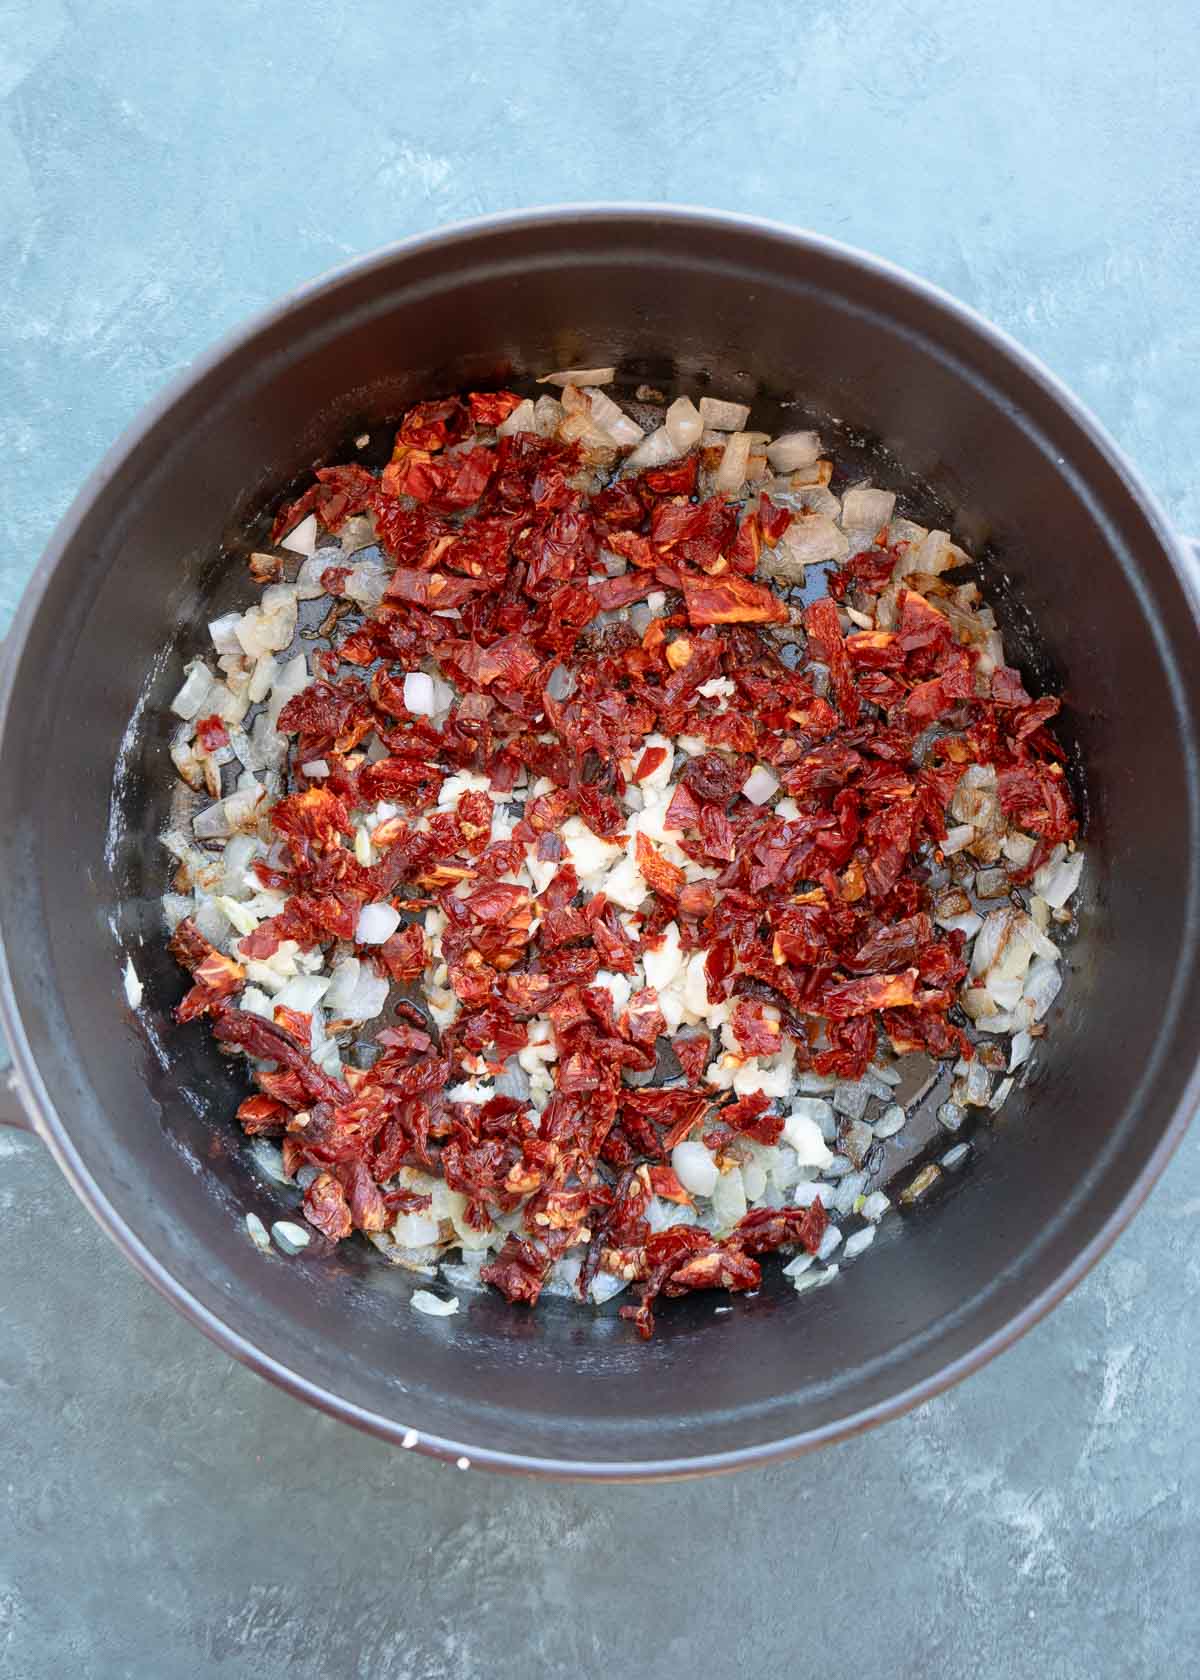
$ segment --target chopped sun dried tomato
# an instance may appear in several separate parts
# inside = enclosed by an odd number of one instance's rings
[[[324,606],[306,687],[283,686],[243,726],[261,769],[217,710],[192,728],[199,755],[237,758],[271,795],[244,821],[254,898],[227,899],[203,857],[181,864],[179,890],[212,893],[235,927],[217,948],[186,915],[169,943],[192,983],[175,1011],[180,1022],[205,1017],[218,1044],[250,1058],[253,1091],[236,1110],[245,1134],[278,1139],[286,1174],[303,1173],[305,1218],[329,1240],[388,1232],[399,1215],[430,1215],[438,1200],[407,1175],[437,1176],[456,1196],[453,1224],[506,1239],[479,1274],[511,1300],[530,1305],[572,1265],[582,1300],[602,1271],[639,1287],[640,1303],[621,1310],[648,1336],[656,1300],[710,1288],[757,1288],[760,1256],[782,1248],[817,1253],[828,1222],[823,1206],[754,1207],[719,1239],[705,1203],[662,1230],[664,1206],[693,1207],[670,1159],[679,1143],[703,1139],[725,1174],[781,1140],[786,1107],[766,1094],[781,1065],[857,1081],[887,1049],[953,1061],[976,1053],[955,1009],[973,959],[966,934],[943,926],[966,915],[960,868],[991,867],[1011,892],[1078,832],[1061,749],[1047,729],[1062,702],[1032,695],[998,651],[976,587],[911,569],[911,547],[888,532],[829,571],[826,595],[791,608],[762,574],[780,569],[793,512],[759,491],[769,468],[759,447],[741,495],[713,493],[722,450],[705,447],[632,475],[580,419],[586,398],[566,391],[559,435],[498,431],[527,399],[501,389],[429,398],[404,413],[382,474],[355,463],[325,467],[277,514],[273,544],[311,514],[331,534],[357,521],[343,548],[316,551]],[[281,984],[329,968],[337,985],[302,1009],[274,1000]],[[256,555],[249,574],[263,588],[295,577],[295,556]],[[271,1021],[237,1000],[251,979],[270,994]],[[261,683],[262,663],[230,670],[228,687]],[[451,1244],[451,1220],[439,1217],[424,1257]],[[973,835],[956,864],[948,834],[966,823]],[[381,560],[355,558],[373,531]]]

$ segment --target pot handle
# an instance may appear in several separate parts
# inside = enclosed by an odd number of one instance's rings
[[[18,1089],[14,1070],[11,1066],[0,1071],[0,1125],[34,1132],[35,1128],[23,1105]]]

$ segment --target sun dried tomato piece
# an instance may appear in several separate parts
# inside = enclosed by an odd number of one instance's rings
[[[224,722],[218,715],[211,715],[199,720],[195,726],[196,739],[201,750],[206,753],[214,753],[229,744],[229,734]]]
[[[256,1095],[244,1100],[237,1109],[236,1116],[248,1136],[278,1136],[283,1132],[292,1111],[286,1104],[265,1095]]]
[[[782,1048],[780,1023],[764,1014],[764,1006],[756,1000],[740,998],[734,1007],[730,1025],[741,1051],[748,1056],[773,1055]]]
[[[829,1048],[816,1054],[813,1059],[813,1068],[819,1074],[849,1080],[860,1080],[870,1064],[876,1047],[875,1023],[870,1015],[860,1015],[831,1022],[828,1030]]]
[[[700,1080],[711,1057],[711,1035],[703,1031],[689,1031],[678,1035],[671,1040],[671,1047],[675,1054],[685,1078],[692,1084]]]
[[[414,923],[398,931],[376,948],[376,955],[392,979],[399,983],[407,983],[419,979],[426,965],[427,956],[425,935],[421,925]]]
[[[346,1193],[353,1227],[368,1233],[383,1231],[391,1223],[383,1196],[367,1168],[361,1160],[354,1160],[338,1166],[338,1177]]]
[[[761,1275],[757,1263],[736,1251],[725,1251],[704,1231],[693,1226],[672,1226],[649,1237],[635,1263],[644,1279],[638,1308],[622,1307],[619,1316],[634,1322],[640,1335],[646,1340],[653,1334],[653,1302],[661,1292],[681,1294],[692,1288],[720,1287],[741,1288],[756,1287]],[[705,1263],[693,1269],[690,1280],[673,1290],[668,1287],[673,1277],[701,1258]]]
[[[702,578],[684,575],[682,583],[689,620],[696,627],[718,624],[751,623],[788,623],[787,606],[768,588],[739,575],[730,575],[720,579]]]
[[[477,426],[493,428],[499,425],[520,406],[523,399],[513,391],[472,392],[467,395],[471,418]]]
[[[637,865],[648,886],[655,892],[674,899],[685,883],[685,872],[666,858],[645,833],[637,831],[635,845]]]
[[[741,1219],[730,1240],[746,1253],[757,1254],[772,1251],[783,1246],[797,1246],[812,1254],[817,1252],[828,1224],[827,1213],[818,1197],[808,1206],[765,1207],[752,1209]]]
[[[836,607],[833,601],[826,597],[811,604],[804,610],[804,622],[809,641],[811,655],[828,666],[833,694],[843,721],[852,726],[859,716],[859,703],[853,687],[850,662]]]
[[[698,457],[694,454],[662,467],[648,469],[640,475],[638,483],[657,496],[691,496],[695,490],[698,467]]]
[[[782,1116],[769,1113],[770,1101],[760,1090],[748,1094],[721,1109],[719,1115],[720,1122],[735,1132],[767,1145],[776,1144],[782,1134],[784,1121]],[[778,1037],[774,1048],[779,1049]]]
[[[303,1204],[304,1213],[308,1222],[334,1242],[350,1235],[354,1227],[350,1208],[343,1185],[331,1171],[322,1171],[312,1182],[304,1193]]]
[[[275,543],[311,512],[315,512],[320,523],[336,534],[348,518],[365,511],[378,487],[378,481],[364,468],[354,463],[316,469],[317,482],[293,502],[284,506],[277,515],[272,527],[270,542]]]
[[[221,1042],[234,1044],[253,1056],[277,1062],[296,1075],[306,1096],[314,1101],[340,1105],[348,1101],[351,1095],[345,1085],[324,1073],[284,1030],[247,1011],[225,1007],[215,1014],[212,1026],[213,1035]]]
[[[689,758],[682,771],[680,782],[699,800],[710,802],[715,806],[724,806],[739,793],[746,779],[745,773],[739,764],[716,753],[706,753]],[[703,811],[698,809],[692,822],[703,822]],[[671,819],[675,800],[668,809],[669,826],[677,826]]]
[[[901,973],[872,975],[830,986],[822,994],[821,1011],[830,1019],[846,1019],[852,1016],[866,1015],[875,1010],[907,1006],[913,1002],[919,972],[915,967]]]
[[[899,549],[873,547],[857,553],[828,573],[828,592],[837,600],[843,600],[853,587],[867,594],[879,594],[890,582],[899,554]]]
[[[499,1289],[511,1303],[522,1303],[532,1307],[536,1304],[552,1264],[552,1259],[530,1243],[510,1234],[495,1260],[479,1269],[481,1279]]]
[[[1054,842],[1072,838],[1077,826],[1072,816],[1065,778],[1059,766],[1035,763],[1000,768],[997,778],[997,789],[1003,814],[1022,828]]]
[[[474,412],[474,402],[469,415],[466,406],[457,396],[419,403],[407,412],[398,431],[398,439],[404,444],[417,449],[434,451],[459,440],[465,435]]]
[[[669,1298],[696,1290],[720,1288],[731,1291],[754,1290],[761,1284],[761,1269],[755,1261],[734,1245],[716,1244],[706,1252],[689,1257],[677,1268],[670,1272],[663,1285],[663,1291]]]

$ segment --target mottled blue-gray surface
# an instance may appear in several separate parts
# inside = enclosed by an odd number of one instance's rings
[[[863,0],[581,4],[480,0],[469,6],[318,0],[0,0],[0,623],[5,622],[54,519],[105,447],[150,394],[218,334],[296,282],[375,244],[452,219],[534,202],[613,197],[695,201],[787,219],[874,249],[949,287],[1039,352],[1095,408],[1186,528],[1200,529],[1197,14],[1193,2]],[[0,1133],[0,1486],[0,1676],[23,1680],[75,1677],[433,1680],[518,1675],[782,1674],[1113,1680],[1193,1671],[1200,1647],[1197,1310],[1200,1305],[1200,1137],[1191,1136],[1131,1233],[1053,1319],[970,1383],[887,1429],[795,1465],[712,1484],[597,1490],[480,1479],[390,1451],[304,1410],[227,1360],[173,1315],[100,1237],[34,1141]]]

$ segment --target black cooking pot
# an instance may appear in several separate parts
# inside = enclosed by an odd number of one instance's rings
[[[5,651],[0,742],[3,1015],[22,1103],[80,1197],[143,1273],[221,1346],[290,1391],[388,1439],[489,1466],[602,1478],[722,1470],[795,1452],[894,1415],[967,1373],[1037,1320],[1108,1247],[1160,1173],[1197,1099],[1200,664],[1196,564],[1121,453],[1046,371],[963,307],[885,264],[813,237],[723,214],[603,207],[505,216],[404,243],[308,287],[203,358],[116,445],[63,520],[27,593]],[[247,599],[244,534],[313,461],[351,458],[354,437],[424,396],[561,366],[612,361],[632,380],[753,401],[768,423],[799,393],[846,448],[870,458],[876,481],[924,485],[910,511],[934,516],[943,497],[959,539],[982,556],[1007,634],[1040,685],[1063,686],[1086,811],[1087,873],[1069,974],[1034,1081],[1015,1092],[969,1168],[929,1207],[885,1225],[875,1248],[830,1287],[798,1300],[775,1269],[758,1296],[721,1315],[704,1295],[665,1306],[649,1345],[614,1318],[548,1299],[533,1315],[492,1295],[468,1297],[456,1318],[431,1320],[408,1309],[413,1279],[355,1243],[325,1258],[260,1256],[238,1215],[281,1216],[273,1191],[252,1172],[230,1119],[240,1077],[201,1030],[170,1023],[182,980],[163,948],[158,906],[167,860],[154,838],[168,817],[167,702],[214,612]],[[146,981],[146,1006],[135,1019],[121,993],[126,949]]]

